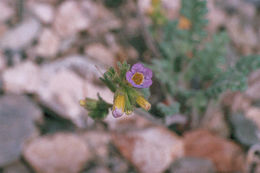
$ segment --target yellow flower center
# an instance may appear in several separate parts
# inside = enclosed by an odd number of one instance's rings
[[[133,80],[135,84],[139,85],[143,83],[144,77],[145,76],[141,73],[137,72],[132,76],[132,80]]]

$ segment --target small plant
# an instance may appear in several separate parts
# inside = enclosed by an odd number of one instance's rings
[[[180,17],[176,20],[169,20],[164,16],[160,1],[153,0],[154,11],[150,14],[153,23],[150,28],[151,34],[156,43],[157,48],[160,53],[161,57],[152,60],[150,67],[154,72],[161,85],[165,90],[161,93],[169,97],[173,102],[169,104],[159,103],[156,108],[166,116],[175,114],[179,112],[187,115],[191,115],[191,122],[195,119],[200,119],[204,112],[210,100],[216,100],[221,93],[228,90],[236,91],[245,89],[247,84],[247,75],[252,71],[260,67],[260,56],[254,56],[242,57],[236,62],[234,66],[230,66],[227,62],[226,49],[229,40],[227,34],[223,32],[217,33],[211,37],[208,36],[205,28],[207,24],[206,16],[207,12],[206,0],[182,0],[181,3]],[[169,99],[165,101],[170,102]]]
[[[111,67],[100,79],[114,94],[114,101],[113,105],[106,102],[101,98],[98,93],[98,100],[87,98],[80,101],[80,105],[84,107],[88,111],[88,115],[94,119],[104,119],[108,114],[110,109],[112,109],[112,113],[115,118],[121,117],[122,115],[126,114],[128,115],[132,113],[135,107],[139,106],[143,108],[144,110],[148,111],[151,106],[147,99],[146,91],[152,84],[152,71],[148,68],[144,67],[141,63],[134,64],[130,70],[130,65],[125,62],[122,64],[118,62],[118,71]]]

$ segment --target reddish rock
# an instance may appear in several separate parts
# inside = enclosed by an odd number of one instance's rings
[[[196,131],[187,132],[184,137],[185,153],[186,156],[200,157],[209,159],[210,160],[214,163],[216,167],[219,172],[228,172],[243,171],[245,162],[243,153],[240,147],[233,142],[220,137],[216,136],[205,130],[194,130]]]
[[[117,133],[113,136],[113,141],[116,146],[125,158],[129,160],[140,172],[145,173],[160,173],[166,170],[174,160],[182,156],[183,156],[183,144],[181,138],[172,132],[160,127],[152,127],[141,130],[139,130]]]
[[[82,139],[78,136],[73,134],[57,134],[53,136],[47,136],[38,138],[31,141],[24,149],[24,157],[36,172],[45,173],[56,173],[60,172],[65,173],[77,173],[82,170],[85,164],[89,159],[89,150]]]

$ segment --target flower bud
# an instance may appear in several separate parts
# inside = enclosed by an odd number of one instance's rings
[[[125,98],[124,94],[119,93],[115,98],[114,101],[113,109],[112,113],[115,118],[121,117],[124,113],[125,105]]]
[[[143,97],[142,96],[138,96],[136,100],[137,104],[141,107],[147,111],[151,108],[151,104]]]

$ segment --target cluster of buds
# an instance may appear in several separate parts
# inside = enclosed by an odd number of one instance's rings
[[[96,100],[88,98],[80,101],[80,105],[89,111],[89,116],[95,119],[101,119],[105,117],[108,113],[108,109],[110,108],[112,109],[112,113],[115,118],[121,117],[122,115],[126,114],[128,115],[132,113],[135,107],[139,106],[147,111],[150,109],[151,105],[144,96],[142,88],[149,88],[152,84],[152,71],[148,68],[144,67],[141,63],[134,64],[130,70],[130,66],[126,62],[122,63],[124,64],[118,63],[118,71],[111,67],[103,76],[100,80],[104,82],[109,89],[114,93],[114,100],[113,104],[106,103],[99,95],[99,100]]]

